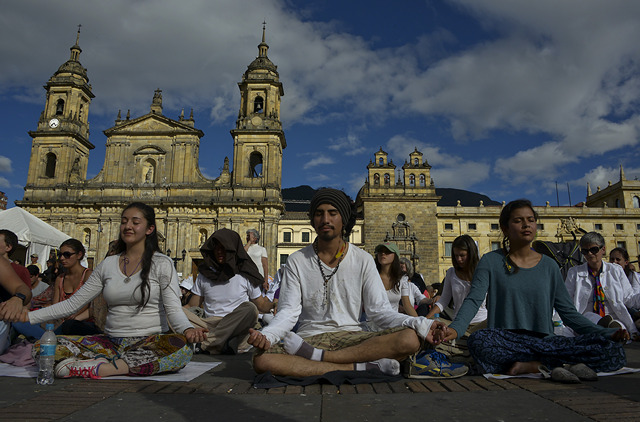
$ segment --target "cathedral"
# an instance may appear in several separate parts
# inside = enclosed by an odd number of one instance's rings
[[[62,64],[45,85],[46,101],[35,131],[28,132],[33,139],[27,182],[23,199],[15,204],[83,242],[91,265],[102,260],[107,252],[109,242],[118,238],[121,211],[129,202],[142,201],[154,207],[162,250],[175,260],[179,273],[189,274],[201,258],[199,247],[209,235],[219,228],[230,228],[242,234],[249,228],[257,228],[270,255],[272,269],[275,265],[278,221],[285,210],[281,195],[281,173],[283,152],[286,142],[280,119],[280,101],[284,93],[277,69],[268,57],[264,29],[262,41],[258,46],[258,55],[248,66],[239,85],[241,100],[236,126],[231,131],[234,146],[232,163],[225,157],[221,174],[214,180],[206,179],[199,170],[199,146],[203,132],[194,125],[193,112],[186,118],[183,112],[177,121],[163,115],[162,91],[155,91],[147,114],[137,117],[118,115],[114,126],[103,132],[107,136],[104,166],[96,177],[87,180],[87,168],[90,152],[94,147],[89,138],[89,108],[94,95],[85,69],[80,62],[79,33],[68,60]]]
[[[89,138],[89,107],[94,97],[86,70],[80,63],[79,31],[68,60],[62,64],[45,85],[46,100],[35,130],[29,133],[33,140],[25,194],[17,205],[84,243],[90,267],[100,262],[107,253],[109,242],[118,238],[121,211],[129,202],[142,201],[154,207],[162,250],[173,259],[179,272],[185,277],[195,271],[201,259],[199,248],[207,237],[219,228],[231,228],[243,235],[248,228],[256,228],[262,236],[260,242],[267,249],[271,276],[290,254],[312,242],[315,234],[304,211],[285,208],[281,183],[283,152],[287,145],[280,117],[280,103],[284,90],[275,64],[270,60],[263,26],[262,41],[258,46],[258,55],[248,66],[239,84],[240,105],[235,127],[230,130],[234,148],[232,159],[224,158],[221,174],[215,179],[207,179],[199,169],[199,147],[203,132],[196,127],[192,110],[188,118],[182,112],[177,121],[163,115],[162,92],[155,90],[147,115],[135,117],[118,112],[114,126],[105,130],[106,148],[104,167],[93,179],[86,179],[90,151],[95,148]],[[397,242],[401,255],[411,259],[427,283],[439,282],[451,264],[451,244],[460,234],[469,234],[476,240],[481,255],[500,247],[501,233],[498,222],[501,205],[479,203],[440,206],[427,158],[417,149],[410,153],[401,167],[397,167],[381,147],[367,166],[367,177],[355,200],[359,217],[349,241],[372,253],[377,244],[385,240]],[[574,206],[535,206],[539,216],[538,239],[565,242],[584,232],[597,231],[605,236],[607,250],[624,246],[635,260],[640,253],[640,181],[626,179],[621,166],[620,180],[594,192],[588,187],[586,201]]]

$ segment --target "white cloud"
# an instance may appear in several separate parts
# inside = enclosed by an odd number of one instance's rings
[[[0,156],[0,172],[5,173],[11,173],[12,171],[12,162],[10,158],[4,156]]]
[[[369,151],[369,147],[363,145],[360,139],[357,135],[351,133],[343,137],[330,141],[329,149],[333,150],[338,151],[344,150],[344,154],[348,156],[356,155],[364,153]]]
[[[302,168],[306,170],[313,167],[332,164],[335,162],[332,158],[325,156],[316,156],[318,157],[312,159],[304,164]],[[317,154],[312,154],[315,155]]]
[[[9,180],[4,177],[1,177],[0,175],[0,187],[5,188],[10,188],[14,187]]]

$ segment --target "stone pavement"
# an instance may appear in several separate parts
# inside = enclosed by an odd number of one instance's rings
[[[38,386],[33,379],[0,377],[0,420],[23,421],[99,421],[158,420],[181,421],[207,420],[228,421],[352,421],[411,420],[476,421],[636,421],[640,420],[640,373],[600,378],[597,382],[574,385],[558,384],[550,381],[530,379],[488,380],[480,376],[469,376],[454,380],[403,380],[398,382],[335,387],[326,385],[294,386],[264,390],[252,389],[253,372],[250,365],[250,355],[216,357],[197,355],[195,361],[223,361],[221,365],[188,383],[117,380],[91,380],[75,379],[57,380],[53,386]],[[640,368],[640,342],[625,346],[629,367]]]

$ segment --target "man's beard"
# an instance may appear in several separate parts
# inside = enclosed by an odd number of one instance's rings
[[[319,239],[325,242],[329,242],[337,238],[341,237],[341,233],[335,230],[335,227],[331,226],[328,226],[334,229],[330,232],[324,232],[317,230],[317,234]]]

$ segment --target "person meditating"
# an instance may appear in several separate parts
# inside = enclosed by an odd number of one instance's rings
[[[436,342],[454,339],[463,334],[482,303],[487,297],[488,328],[474,332],[468,339],[469,350],[482,371],[486,373],[500,373],[512,375],[542,372],[544,376],[549,368],[553,368],[552,379],[576,382],[580,379],[593,379],[596,371],[613,371],[623,367],[626,361],[624,350],[618,342],[629,339],[628,331],[605,328],[591,322],[576,310],[568,293],[557,264],[549,257],[539,254],[531,248],[531,242],[535,239],[537,228],[537,216],[530,201],[522,199],[508,203],[501,211],[499,222],[504,238],[502,248],[484,255],[477,266],[470,291],[455,319],[449,326],[437,331],[434,337]],[[580,335],[576,337],[554,336],[552,318],[553,308],[557,310],[564,323]],[[565,370],[564,364],[572,365]]]
[[[102,292],[108,305],[108,310],[104,335],[86,336],[59,336],[55,357],[55,376],[63,378],[71,377],[98,378],[116,375],[127,375],[141,376],[176,371],[185,366],[192,358],[192,351],[187,342],[194,343],[204,341],[206,329],[192,327],[182,309],[177,275],[172,260],[159,252],[154,209],[144,203],[131,203],[121,214],[120,235],[115,248],[115,254],[106,258],[94,271],[81,288],[68,299],[46,308],[21,314],[20,320],[36,324],[75,314]],[[167,319],[177,333],[171,335]],[[34,347],[34,355],[39,351],[39,342]]]
[[[316,240],[310,245],[292,254],[287,260],[282,281],[278,311],[271,323],[260,331],[251,329],[248,342],[258,349],[253,360],[255,372],[262,373],[268,371],[275,375],[294,376],[300,377],[318,375],[337,370],[380,371],[386,374],[397,375],[401,369],[398,360],[404,359],[420,350],[423,338],[432,341],[432,329],[442,324],[422,317],[410,317],[392,308],[371,255],[346,241],[355,222],[355,213],[347,194],[335,189],[325,188],[317,191],[311,201],[309,214],[310,222],[317,234]],[[385,331],[363,332],[359,322],[362,308],[371,320]],[[297,321],[300,325],[296,334],[291,331]],[[278,344],[284,338],[284,345]]]

